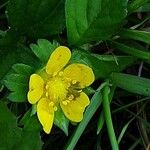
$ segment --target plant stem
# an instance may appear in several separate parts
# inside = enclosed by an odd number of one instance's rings
[[[104,112],[105,120],[107,127],[108,133],[112,148],[112,150],[119,150],[119,148],[115,134],[112,121],[110,109],[109,103],[110,105],[109,100],[109,94],[110,90],[108,86],[109,85],[106,85],[103,90],[103,108]]]

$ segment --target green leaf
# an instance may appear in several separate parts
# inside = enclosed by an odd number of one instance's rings
[[[49,57],[51,54],[59,45],[57,42],[53,41],[53,43],[52,43],[47,40],[43,39],[39,39],[37,42],[37,46],[36,44],[31,44],[30,47],[35,55],[39,58],[42,63],[46,64],[49,58]]]
[[[100,133],[103,127],[105,120],[103,111],[102,111],[98,120],[97,125],[97,135]]]
[[[138,40],[148,44],[150,44],[150,32],[137,30],[124,29],[124,31],[123,29],[120,33],[120,36],[124,38]]]
[[[128,0],[100,0],[66,0],[66,14],[67,30],[69,43],[75,45],[73,44],[78,44],[80,45],[88,42],[109,39],[112,35],[116,34],[122,25],[122,23],[127,14],[127,2]]]
[[[17,128],[17,119],[8,109],[6,105],[1,102],[0,105],[0,119],[1,117],[0,122],[0,149],[3,150],[12,150],[15,144],[18,143],[18,142],[21,137],[21,130],[18,126]]]
[[[110,80],[111,78],[113,84],[123,89],[133,93],[142,95],[146,96],[150,96],[150,79],[139,77],[132,75],[120,73],[112,73],[110,77]]]
[[[128,7],[128,10],[130,13],[136,10],[143,5],[147,3],[145,2],[148,2],[148,0],[132,0]]]
[[[16,46],[18,41],[19,41],[20,37],[18,33],[15,31],[11,29],[8,30],[3,33],[3,36],[4,34],[3,38],[0,39],[0,46],[4,46],[2,47],[7,46],[5,47],[12,46]]]
[[[126,56],[114,57],[112,55],[112,57],[108,59],[108,56],[100,55],[96,55],[96,56],[89,53],[82,52],[78,50],[74,50],[72,54],[71,62],[74,63],[74,62],[81,63],[85,64],[89,66],[93,69],[96,79],[99,78],[105,78],[109,76],[112,72],[117,72],[121,71],[135,62],[135,58]]]
[[[0,6],[1,5],[7,2],[7,0],[1,0],[0,2]]]
[[[29,65],[34,66],[35,70],[37,68],[39,64],[33,53],[28,48],[20,46],[11,46],[7,45],[9,46],[0,46],[0,57],[1,55],[0,64],[0,79],[1,81],[4,77],[10,70],[12,66],[13,65],[17,63],[23,63]]]
[[[42,148],[43,142],[41,141],[40,132],[41,130],[41,126],[38,120],[37,121],[37,116],[33,116],[29,118],[24,127],[22,132],[22,136],[19,142],[19,144],[18,142],[14,148],[16,150],[33,150],[33,149],[37,150],[41,150]]]
[[[126,123],[122,129],[117,141],[118,141],[118,145],[120,143],[123,137],[126,132],[127,129],[131,123],[134,119],[133,117],[131,120]]]
[[[59,109],[55,112],[54,124],[58,127],[68,136],[68,130],[69,120],[65,117],[63,112],[62,112],[61,108],[57,108]]]
[[[14,64],[12,67],[13,70],[20,75],[24,75],[22,76],[27,75],[28,75],[32,74],[34,70],[33,69],[31,66],[19,63],[18,64]]]
[[[18,58],[17,59],[17,54],[13,52],[14,50],[13,46],[11,49],[11,47],[3,48],[5,47],[0,47],[0,57],[1,55],[0,64],[0,71],[1,69],[0,74],[0,79],[2,79],[10,69],[13,64],[17,62]]]
[[[140,58],[146,60],[150,60],[150,52],[148,50],[141,48],[136,48],[132,45],[133,46],[129,45],[131,46],[123,44],[118,42],[114,42],[114,40],[112,43],[113,47],[122,52],[125,53],[129,54],[138,58]]]
[[[32,131],[30,132],[34,131],[32,132],[37,131],[38,131],[38,132],[42,130],[42,127],[37,117],[37,115],[32,115],[34,116],[30,116],[28,119],[28,121],[26,121],[23,129],[27,131]]]
[[[150,3],[147,3],[142,6],[137,10],[135,11],[138,12],[149,12],[150,10]]]
[[[12,66],[12,70],[13,72],[9,74],[5,77],[4,84],[11,92],[8,96],[8,99],[14,102],[22,102],[26,101],[27,97],[28,88],[29,78],[32,73],[34,70],[33,68],[27,65],[21,64],[16,64]]]
[[[64,7],[64,0],[35,0],[26,1],[28,0],[10,0],[8,6],[7,10],[8,12],[8,16],[10,27],[17,31],[19,33],[23,35],[24,34],[35,39],[35,38],[48,36],[51,35],[60,33],[64,27],[65,22]]]
[[[29,109],[23,116],[19,121],[18,124],[20,126],[22,126],[26,124],[31,116],[31,109]]]
[[[95,92],[95,90],[91,87],[87,87],[83,89],[83,93],[84,92],[88,95],[94,94]]]

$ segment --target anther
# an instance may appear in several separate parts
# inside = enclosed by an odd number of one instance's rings
[[[54,111],[57,111],[58,109],[55,105],[54,107]]]
[[[63,101],[62,103],[63,105],[67,105],[67,101]]]
[[[68,83],[68,87],[72,86],[70,85],[72,84]]]
[[[45,89],[46,87],[46,91],[47,89],[48,91],[49,85],[46,85]]]
[[[69,100],[73,100],[74,99],[74,95],[71,94],[68,98]]]
[[[76,91],[79,93],[80,93],[83,91],[81,90]]]
[[[54,102],[50,102],[49,105],[50,106],[54,106]]]
[[[54,72],[53,75],[54,78],[57,74],[57,72]]]
[[[63,75],[63,71],[60,71],[59,74],[59,76],[62,76]]]
[[[49,95],[47,91],[46,93],[46,97],[50,96]]]
[[[66,100],[68,104],[69,102],[70,104],[70,100]]]
[[[76,80],[72,80],[72,84],[76,84],[78,82]]]

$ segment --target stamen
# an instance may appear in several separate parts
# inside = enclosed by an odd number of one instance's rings
[[[60,71],[59,74],[59,76],[62,76],[63,75],[63,71]]]
[[[70,85],[72,84],[68,83],[68,87],[72,86]]]
[[[76,91],[79,93],[80,93],[83,91],[81,90]]]
[[[57,111],[58,109],[55,105],[54,107],[54,111]]]
[[[46,97],[50,96],[49,95],[48,91],[47,93],[46,91]]]
[[[62,103],[63,105],[67,105],[67,101],[63,101]]]
[[[46,87],[46,91],[47,89],[48,91],[49,85],[46,85],[45,89]]]
[[[70,100],[66,100],[68,104],[69,102],[70,104]]]
[[[77,82],[77,80],[72,80],[72,84],[76,84]]]
[[[53,75],[54,78],[57,74],[57,72],[54,72]]]
[[[54,102],[51,101],[49,104],[49,106],[54,106]]]
[[[74,95],[71,94],[68,98],[68,100],[73,100],[74,99]]]

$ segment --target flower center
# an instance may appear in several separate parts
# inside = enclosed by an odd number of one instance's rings
[[[78,97],[82,91],[80,85],[79,87],[79,83],[75,80],[72,80],[68,78],[63,76],[63,72],[61,71],[57,73],[52,74],[54,75],[50,77],[46,74],[42,74],[43,78],[44,76],[46,80],[45,89],[45,96],[47,97],[50,106],[53,106],[54,110],[57,111],[57,107],[61,101],[63,103],[61,104],[67,105],[71,101],[76,99],[76,97]]]
[[[55,103],[59,102],[64,99],[65,99],[65,98],[67,94],[67,87],[65,83],[61,78],[55,77],[53,78],[49,81],[47,82],[46,87],[46,97],[47,97],[52,101]]]

